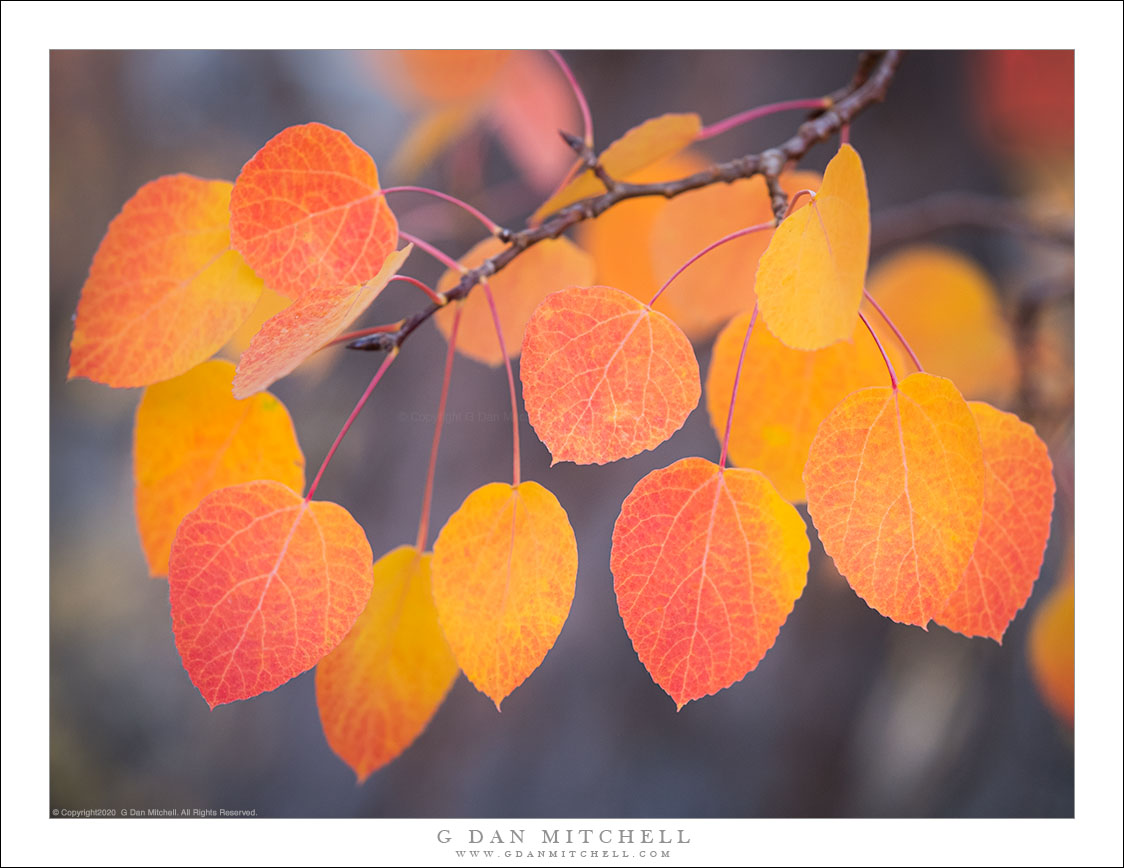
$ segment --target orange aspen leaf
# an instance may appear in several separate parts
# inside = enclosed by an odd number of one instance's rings
[[[773,213],[765,182],[759,175],[727,185],[714,185],[689,192],[663,203],[663,207],[653,223],[647,244],[654,273],[661,282],[695,254],[715,240],[745,227],[772,221]],[[754,285],[759,261],[773,236],[773,231],[763,230],[738,238],[710,252],[677,277],[674,289],[662,294],[654,307],[669,315],[694,340],[704,339],[742,310],[752,309],[755,299]],[[802,189],[819,190],[822,178],[815,172],[792,172],[780,176],[780,185],[790,198]],[[798,210],[806,207],[807,199],[803,197],[797,205]]]
[[[679,707],[731,685],[753,670],[771,647],[806,583],[810,545],[803,519],[759,471],[724,468],[702,458],[687,458],[644,476],[624,501],[613,532],[611,567],[620,614],[638,656],[650,674]]]
[[[870,230],[869,202],[863,165],[856,151],[845,143],[826,167],[821,187],[810,205],[790,214],[776,231],[760,260],[755,286],[762,319],[772,333],[791,348],[813,350],[850,338],[856,326],[858,309],[862,299],[869,252]]]
[[[882,387],[862,389],[847,396],[822,423],[811,446],[804,475],[809,511],[825,549],[854,590],[873,608],[895,621],[926,627],[960,583],[975,546],[983,516],[984,470],[981,442],[971,410],[950,381],[930,374],[914,373],[900,382],[897,389]]]
[[[231,246],[228,209],[232,185],[227,181],[207,180],[183,174],[163,177],[142,186],[111,223],[93,261],[79,301],[71,347],[69,378],[84,377],[114,387],[144,386],[183,374],[218,351],[251,313],[263,288],[260,280]]]
[[[629,130],[620,138],[611,143],[598,157],[601,166],[611,178],[622,179],[686,148],[695,140],[701,128],[701,119],[696,113],[681,114],[665,114],[645,121]],[[606,189],[593,171],[587,169],[540,207],[531,219],[537,221],[579,200],[604,193]]]
[[[472,492],[444,526],[434,546],[432,564],[433,595],[441,627],[457,661],[469,680],[497,706],[537,668],[556,640],[569,613],[575,587],[577,564],[576,540],[567,515],[552,493],[530,480],[517,486],[493,482]]]
[[[594,219],[577,224],[579,244],[595,258],[597,282],[621,289],[647,303],[661,286],[653,267],[657,252],[653,236],[653,228],[659,216],[673,203],[689,194],[669,200],[659,196],[641,197],[621,201]],[[662,182],[688,176],[706,167],[707,163],[701,156],[690,151],[686,151],[630,175],[623,180],[638,184]],[[686,307],[676,291],[663,293],[652,306],[682,324],[676,314],[678,307]],[[711,236],[678,259],[673,267],[666,270],[668,275],[709,242],[745,224],[740,224],[726,231]],[[678,278],[677,287],[688,277],[690,270]],[[695,296],[688,292],[683,294],[690,302]],[[692,269],[703,266],[706,260],[701,260]]]
[[[211,491],[254,480],[273,479],[298,491],[304,487],[304,459],[287,409],[275,396],[265,392],[245,401],[235,400],[230,393],[235,366],[227,361],[211,360],[176,378],[146,388],[137,410],[134,445],[135,502],[139,534],[151,577],[166,575],[173,538],[183,518]]]
[[[414,246],[408,245],[403,249],[390,254],[375,278],[360,286],[342,287],[304,295],[269,319],[252,339],[238,361],[238,369],[232,385],[235,398],[243,398],[260,391],[285,376],[339,335],[366,310],[404,263]]]
[[[487,94],[500,81],[506,65],[513,59],[513,52],[506,50],[403,50],[392,52],[379,52],[375,57],[394,85],[386,90],[390,95],[410,101],[432,104],[449,104],[475,100]]]
[[[566,238],[542,241],[529,248],[501,271],[487,278],[511,356],[519,355],[525,326],[538,305],[549,294],[570,285],[585,285],[593,282],[594,264],[590,256]],[[475,289],[463,300],[462,319],[456,349],[471,359],[497,367],[504,361],[496,337],[491,311],[483,290]],[[472,269],[503,250],[507,244],[494,237],[489,237],[476,245],[458,261],[463,268]],[[448,340],[456,312],[447,305],[433,315],[438,328]],[[461,276],[460,272],[448,269],[436,286],[437,292],[447,292],[456,286]]]
[[[363,530],[345,509],[331,502],[307,502],[279,481],[252,481],[210,493],[181,524],[172,547],[169,566],[170,603],[176,644],[190,679],[212,708],[274,689],[312,667],[344,638],[367,603],[372,586],[371,551]]]
[[[698,366],[691,344],[675,323],[623,291],[609,287],[573,287],[549,295],[536,310],[525,331],[520,373],[528,419],[552,455],[553,462],[570,461],[580,464],[604,464],[657,447],[681,427],[698,402],[701,390]]]
[[[859,388],[884,383],[887,375],[883,359],[864,328],[852,341],[809,352],[794,350],[784,345],[765,329],[757,326],[750,337],[730,428],[729,455],[734,464],[763,471],[786,499],[795,502],[805,501],[803,471],[813,439],[821,422],[842,399]],[[735,374],[751,312],[745,312],[731,320],[716,339],[706,382],[706,400],[712,426],[720,439],[724,435]]]
[[[1028,599],[1040,570],[1050,529],[1055,487],[1048,450],[1030,425],[983,402],[971,402],[970,407],[979,431],[986,474],[981,529],[962,581],[934,620],[944,626],[968,636],[988,636],[1000,643],[1008,625]]]
[[[235,183],[230,202],[230,230],[233,244],[254,270],[275,290],[294,299],[313,290],[328,290],[365,283],[375,277],[397,245],[398,225],[380,190],[375,162],[344,133],[317,122],[288,128],[276,135],[245,165]]]
[[[988,275],[971,259],[955,251],[934,246],[919,246],[904,249],[881,261],[871,272],[867,289],[909,341],[927,371],[951,379],[967,398],[977,398],[1003,404],[1012,398],[1018,385],[1018,363],[1009,325],[1002,316],[996,291]],[[891,331],[878,316],[870,319],[886,345],[896,343]]]
[[[1072,729],[1074,722],[1075,705],[1074,698],[1075,672],[1075,590],[1072,549],[1068,554],[1064,574],[1034,614],[1027,652],[1036,685],[1047,706],[1056,717]]]
[[[329,745],[355,772],[360,782],[404,752],[422,732],[443,701],[459,670],[440,629],[430,590],[430,554],[403,545],[380,558],[374,565],[374,586],[369,602],[345,639],[316,666],[316,693],[321,722]]]

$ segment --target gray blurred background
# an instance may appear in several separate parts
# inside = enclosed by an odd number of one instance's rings
[[[847,586],[814,540],[808,586],[767,657],[743,682],[679,711],[639,663],[619,619],[608,566],[611,530],[622,500],[644,474],[691,454],[717,460],[718,443],[700,406],[680,433],[655,451],[604,467],[556,466],[523,418],[523,473],[555,492],[575,526],[580,563],[573,609],[557,643],[540,668],[497,711],[462,676],[419,741],[362,786],[327,746],[318,721],[312,671],[266,695],[209,711],[182,668],[172,637],[166,581],[148,579],[132,517],[131,434],[139,392],[65,380],[72,316],[93,252],[122,204],[146,181],[176,171],[232,180],[257,149],[285,126],[317,120],[344,130],[376,159],[386,186],[398,182],[385,168],[415,113],[388,93],[378,60],[363,52],[53,52],[51,55],[51,291],[50,778],[52,807],[256,807],[259,816],[584,817],[1073,816],[1074,770],[1072,731],[1054,719],[1036,692],[1025,651],[1032,614],[1057,579],[1073,514],[1066,479],[1060,478],[1053,533],[1035,592],[1002,643],[897,625],[871,611]],[[1008,196],[1018,191],[1008,157],[979,124],[979,57],[957,53],[908,54],[884,104],[868,110],[854,127],[851,140],[864,156],[874,212],[949,189]],[[756,104],[828,93],[851,79],[857,58],[853,52],[629,52],[566,53],[588,96],[601,147],[635,124],[663,111],[698,111],[707,123]],[[345,506],[365,529],[376,556],[414,538],[446,342],[429,326],[411,339],[340,450],[319,493]],[[472,489],[511,474],[506,382],[502,370],[457,360],[433,506],[433,535]],[[541,200],[486,127],[423,173],[422,183],[464,196],[507,225],[519,225]],[[286,378],[272,389],[290,407],[311,475],[380,359],[338,352],[330,370]],[[1020,312],[1029,244],[1004,232],[952,231],[938,237],[979,258],[1007,296],[1008,310]],[[472,222],[422,199],[394,201],[402,225],[458,256],[480,237]],[[771,117],[706,143],[708,156],[724,160],[778,143],[800,122],[797,114]],[[1013,406],[1047,438],[1060,476],[1072,476],[1071,405]],[[388,322],[420,306],[407,287],[391,288],[362,320]],[[408,272],[434,283],[442,269],[416,253]],[[822,170],[835,145],[817,146],[803,165]],[[1057,376],[1072,389],[1072,342]],[[491,423],[456,415],[494,413]],[[697,348],[704,373],[710,343]],[[1063,291],[1062,320],[1073,310]]]

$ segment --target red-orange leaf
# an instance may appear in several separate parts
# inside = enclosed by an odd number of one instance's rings
[[[675,700],[677,707],[730,686],[754,669],[772,645],[807,581],[809,543],[803,519],[762,474],[752,470],[724,469],[702,458],[688,458],[644,476],[625,500],[613,532],[611,566],[620,613],[638,655],[655,681]]]
[[[254,308],[263,285],[230,244],[228,208],[232,184],[180,174],[160,178],[141,187],[112,222],[94,258],[79,302],[71,348],[69,378],[84,377],[115,387],[144,386],[183,374],[215,353],[229,339]]]
[[[1048,451],[1031,426],[982,402],[971,402],[970,407],[979,430],[986,473],[984,490],[983,519],[972,557],[962,581],[934,620],[946,627],[969,636],[988,636],[1000,642],[1008,625],[1028,599],[1041,566],[1049,533],[1055,488]]]
[[[552,493],[535,482],[524,482],[516,488],[499,482],[486,485],[471,493],[444,526],[434,546],[432,565],[433,594],[441,627],[458,662],[468,679],[497,706],[533,672],[553,645],[569,613],[574,592],[577,567],[577,543],[567,515]]]
[[[272,139],[246,164],[235,183],[230,202],[230,229],[232,242],[259,276],[273,289],[295,299],[312,290],[326,290],[366,283],[378,274],[386,258],[397,246],[398,230],[396,219],[380,193],[376,163],[344,133],[317,122],[285,129]]]
[[[536,310],[526,328],[521,367],[524,401],[531,423],[555,461],[603,464],[656,447],[679,429],[697,404],[701,389],[697,362],[687,337],[669,318],[617,288],[598,286],[584,288],[574,287],[551,294]]]
[[[759,263],[755,286],[762,319],[772,333],[788,346],[811,351],[851,337],[855,328],[865,280],[869,251],[870,226],[869,205],[865,176],[859,155],[850,145],[844,144],[825,169],[822,186],[810,205],[793,213],[778,227]]]
[[[525,326],[536,307],[549,294],[570,285],[585,285],[593,281],[594,263],[590,256],[565,237],[541,242],[531,247],[501,271],[488,278],[508,350],[512,357],[519,354]],[[457,350],[472,359],[495,366],[503,362],[488,301],[482,289],[476,287],[463,302],[461,325],[458,333]],[[490,236],[476,245],[458,261],[465,269],[473,269],[506,248],[506,244]],[[449,338],[456,312],[451,304],[436,312],[434,319],[440,331]],[[446,292],[455,287],[461,276],[459,271],[447,270],[438,282],[437,291]]]
[[[254,480],[273,479],[299,491],[304,486],[304,462],[287,409],[268,392],[240,402],[230,395],[234,364],[217,359],[198,366],[185,375],[147,388],[137,410],[134,447],[135,501],[139,533],[151,576],[166,576],[171,545],[180,522],[211,491]]]
[[[969,52],[965,58],[973,65],[964,72],[974,82],[970,95],[976,104],[974,114],[990,141],[1005,153],[1029,161],[1072,159],[1074,150],[1075,56],[1073,51],[1017,49],[1013,50]],[[1069,175],[1073,175],[1071,163]]]
[[[428,724],[456,678],[458,667],[440,629],[430,590],[430,556],[404,545],[383,556],[374,564],[374,587],[368,604],[344,640],[317,665],[316,692],[322,726],[330,746],[355,772],[360,781],[404,752]]]
[[[379,274],[365,285],[344,287],[306,294],[268,320],[254,337],[238,361],[238,371],[232,384],[235,398],[243,398],[266,388],[278,379],[282,378],[344,331],[371,304],[401,267],[412,249],[412,244],[389,255]]]
[[[963,578],[979,533],[983,510],[984,466],[979,434],[970,409],[950,380],[917,372],[903,380],[897,389],[882,387],[862,389],[846,397],[822,423],[813,442],[804,474],[809,510],[825,549],[855,591],[873,608],[896,621],[923,626],[938,612]]]
[[[255,481],[212,492],[181,524],[172,547],[169,571],[171,612],[177,647],[191,680],[211,707],[270,691],[312,667],[344,638],[365,606],[371,592],[371,550],[362,529],[344,508],[330,502],[307,502],[281,482]]]

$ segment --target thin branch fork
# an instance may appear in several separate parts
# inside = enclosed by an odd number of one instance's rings
[[[445,293],[448,302],[465,298],[480,281],[500,271],[530,247],[544,240],[557,238],[574,225],[595,218],[621,201],[648,196],[673,198],[686,192],[719,183],[727,183],[761,174],[767,179],[776,177],[786,165],[798,162],[814,145],[831,137],[869,106],[884,99],[902,57],[901,50],[863,53],[852,83],[828,96],[832,106],[801,125],[793,136],[780,145],[758,154],[752,154],[714,165],[700,172],[674,181],[646,184],[633,184],[613,179],[606,192],[571,204],[551,216],[539,225],[514,232],[504,232],[500,237],[509,244],[505,249],[462,275],[457,285]],[[371,351],[387,351],[396,349],[443,305],[435,303],[409,317],[397,331],[366,336],[348,344],[348,348]]]
[[[608,191],[613,192],[620,183],[608,173],[601,163],[598,156],[585,141],[565,131],[559,131],[560,135],[568,146],[574,151],[585,166],[595,174]]]

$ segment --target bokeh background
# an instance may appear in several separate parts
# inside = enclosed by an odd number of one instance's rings
[[[55,51],[50,56],[51,467],[50,482],[50,782],[52,807],[256,807],[259,816],[498,817],[1072,816],[1075,810],[1073,729],[1042,700],[1027,654],[1031,624],[1052,590],[1072,576],[1073,249],[1053,238],[1002,229],[952,228],[924,236],[972,255],[992,275],[1019,351],[1019,380],[1006,405],[1034,424],[1049,446],[1059,484],[1051,538],[1034,595],[1001,644],[894,624],[868,608],[847,586],[814,540],[809,584],[768,656],[742,683],[679,711],[638,662],[617,613],[608,566],[612,527],[622,500],[643,475],[689,454],[717,459],[718,443],[701,406],[679,434],[654,451],[604,467],[555,466],[523,418],[523,474],[555,491],[575,527],[580,563],[573,609],[556,645],[533,676],[497,710],[462,677],[416,744],[361,786],[326,744],[318,721],[312,671],[266,695],[209,711],[182,669],[172,636],[166,582],[147,578],[132,511],[131,435],[139,392],[65,379],[72,317],[89,264],[109,221],[141,184],[169,172],[232,179],[257,149],[284,126],[316,120],[344,130],[375,157],[387,186],[409,167],[395,156],[413,124],[437,101],[459,99],[402,78],[402,61],[378,52]],[[918,52],[907,55],[885,103],[862,114],[851,135],[866,164],[875,228],[873,262],[898,244],[878,237],[878,214],[951,190],[1008,200],[1020,213],[1064,223],[1073,191],[1073,55]],[[567,52],[590,101],[600,147],[645,118],[667,111],[697,111],[709,123],[755,104],[828,93],[851,79],[855,52]],[[320,493],[348,508],[365,529],[376,556],[414,538],[446,342],[428,326],[410,340],[328,470]],[[417,169],[424,184],[461,195],[507,225],[521,224],[565,167],[568,153],[552,130],[579,125],[561,78],[542,54],[514,77],[525,89],[477,108],[452,145]],[[461,358],[455,368],[433,509],[434,533],[473,488],[511,473],[504,373]],[[342,352],[273,388],[290,410],[311,471],[315,469],[379,359]],[[402,226],[459,255],[480,238],[478,227],[451,208],[407,196],[394,202]],[[703,155],[723,160],[781,142],[800,120],[784,113],[707,142]],[[414,293],[402,286],[381,296],[363,322],[391,321],[419,307]],[[433,283],[441,267],[415,254],[408,272]],[[821,171],[835,149],[817,146],[802,165]],[[696,347],[705,373],[710,341]]]

